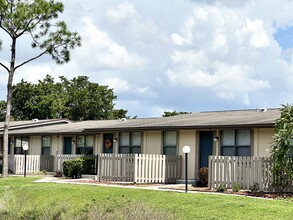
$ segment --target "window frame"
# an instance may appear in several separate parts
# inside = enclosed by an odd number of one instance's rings
[[[164,131],[163,132],[163,155],[177,155],[178,151],[177,153],[178,145],[178,132],[174,130],[166,130]],[[165,137],[168,132],[174,132],[175,134],[175,142],[173,143],[170,145],[165,142],[166,141]],[[169,151],[173,153],[171,153],[167,153],[167,149],[171,149],[171,151]],[[174,144],[175,143],[175,146]]]
[[[94,143],[94,135],[76,135],[76,154],[93,155]],[[87,138],[88,138],[91,137],[92,139],[92,146],[88,145],[88,141]],[[83,141],[82,139],[82,145],[79,145],[79,137],[82,137]]]
[[[251,156],[252,154],[251,150],[252,148],[252,130],[250,129],[224,129],[226,130],[221,130],[221,135],[220,150],[221,156]],[[223,143],[224,139],[223,136],[224,131],[233,131],[234,138],[233,143],[234,144],[228,145],[224,145]],[[240,144],[239,143],[239,139],[240,135],[239,135],[241,131],[249,131],[249,145],[245,144],[244,145]],[[224,148],[229,148],[233,150],[233,154],[224,155]],[[249,154],[243,155],[240,154],[240,150],[243,149],[250,151],[249,152]]]
[[[45,156],[51,155],[52,139],[52,137],[48,135],[44,135],[43,137],[42,135],[42,144],[41,155],[47,155]],[[44,146],[44,138],[48,138],[49,140],[49,146]],[[48,153],[44,153],[48,151],[44,151],[47,150],[49,150],[49,155]]]
[[[119,132],[119,153],[122,154],[141,154],[142,136],[142,132],[138,131],[133,131],[135,132]],[[139,145],[133,144],[133,138],[137,132],[138,134],[139,132]],[[127,134],[128,138],[127,142],[129,143],[125,145],[122,145],[120,144],[127,141],[123,140],[122,141],[123,134]],[[122,150],[123,148],[123,152]]]
[[[26,144],[29,146],[31,145],[29,145],[30,141],[29,136],[17,136],[19,137],[15,137],[14,140],[14,155],[17,154],[23,155],[24,154],[23,145]],[[16,146],[18,145],[18,140],[20,140],[20,146]],[[23,140],[25,139],[28,141]],[[20,151],[18,150],[19,148],[20,150]]]

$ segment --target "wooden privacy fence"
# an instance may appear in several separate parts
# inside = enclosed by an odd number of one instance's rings
[[[53,166],[54,156],[36,155],[27,155],[26,169],[26,173],[28,174],[32,174],[37,173],[43,170],[45,170],[51,172],[53,171]],[[24,174],[24,170],[25,156],[23,155],[12,155],[14,156],[9,155],[9,159],[8,166],[9,171],[15,174]]]
[[[100,181],[104,180],[111,181],[122,181],[140,183],[174,183],[177,179],[181,177],[181,165],[182,161],[181,156],[152,155],[150,154],[100,154],[98,161],[98,170],[97,177]]]
[[[98,180],[103,181],[118,181],[129,182],[133,182],[134,178],[134,161],[135,155],[133,154],[99,154],[98,159],[98,165],[97,176]]]
[[[269,157],[240,157],[218,156],[209,156],[209,187],[213,189],[218,188],[220,184],[225,184],[228,188],[232,188],[232,184],[236,183],[240,185],[241,189],[248,189],[255,184],[258,184],[260,191],[272,191],[273,189],[272,184],[273,180],[273,176],[271,172],[272,162]]]

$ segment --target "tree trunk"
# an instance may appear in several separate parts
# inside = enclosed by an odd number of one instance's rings
[[[9,132],[10,115],[11,111],[11,106],[12,90],[13,78],[15,70],[15,64],[16,38],[12,38],[11,51],[11,56],[10,69],[8,73],[7,94],[6,111],[4,127],[3,138],[3,164],[2,177],[7,177],[8,175],[8,160]]]

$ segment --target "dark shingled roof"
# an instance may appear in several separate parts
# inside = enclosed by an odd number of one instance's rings
[[[235,128],[270,128],[274,127],[275,122],[280,116],[280,109],[263,109],[259,110],[255,109],[253,110],[243,110],[221,111],[200,112],[169,117],[137,119],[113,120],[102,120],[88,121],[74,122],[67,120],[61,119],[47,120],[11,122],[10,127],[10,134],[70,134],[86,132],[88,133],[95,132],[112,131],[135,130],[152,130],[175,129],[212,129]],[[3,127],[4,123],[0,123],[0,132],[3,133]]]

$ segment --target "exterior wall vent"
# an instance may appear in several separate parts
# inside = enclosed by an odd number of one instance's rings
[[[258,107],[257,112],[267,112],[267,108],[259,108]]]

